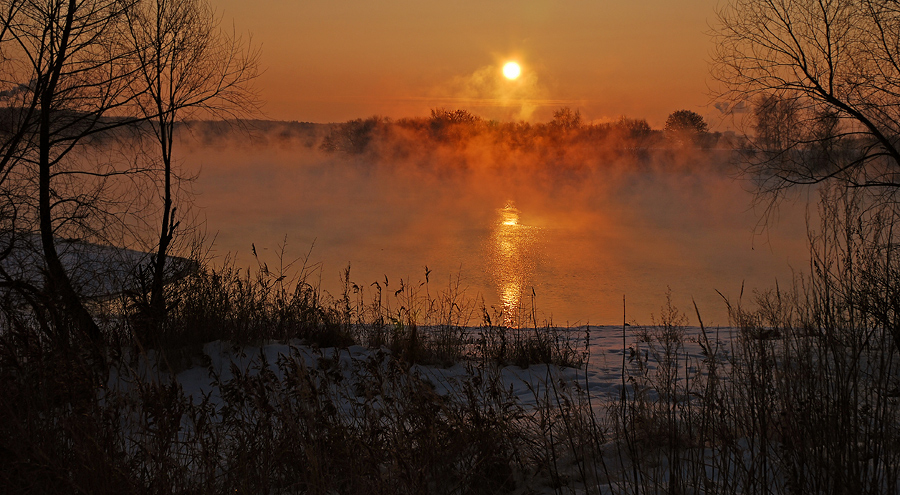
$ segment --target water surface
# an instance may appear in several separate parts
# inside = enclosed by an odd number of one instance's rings
[[[692,301],[696,301],[706,324],[727,325],[726,308],[718,291],[735,301],[744,289],[744,300],[749,302],[753,290],[789,284],[795,271],[807,268],[805,203],[787,203],[763,235],[754,234],[762,213],[750,207],[753,199],[746,183],[735,179],[725,153],[699,152],[597,164],[580,169],[555,170],[552,164],[498,167],[468,162],[455,170],[451,159],[440,167],[325,153],[299,146],[246,147],[211,145],[194,147],[184,158],[201,173],[193,188],[198,193],[195,202],[207,219],[207,231],[216,234],[216,253],[234,253],[242,266],[252,266],[251,242],[271,267],[282,242],[287,238],[286,257],[293,260],[312,250],[311,260],[322,263],[322,287],[334,294],[340,291],[340,273],[350,264],[352,281],[364,288],[374,283],[424,282],[427,266],[429,287],[438,288],[458,279],[473,297],[482,297],[488,307],[510,318],[521,303],[535,303],[538,317],[559,324],[616,324],[626,320],[647,324],[665,301],[666,288],[671,288],[674,303],[696,324]]]

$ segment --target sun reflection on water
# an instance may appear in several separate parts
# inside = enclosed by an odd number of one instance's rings
[[[507,203],[507,205],[503,208],[500,211],[502,218],[502,225],[509,226],[514,226],[519,224],[519,218],[518,211],[512,203]]]
[[[493,226],[490,247],[490,263],[492,274],[499,295],[504,326],[519,326],[523,292],[533,284],[531,279],[537,260],[537,242],[540,231],[538,227],[521,224],[519,211],[511,201],[498,211],[499,220]]]

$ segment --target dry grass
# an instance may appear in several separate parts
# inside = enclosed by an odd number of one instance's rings
[[[598,404],[579,382],[562,382],[552,375],[534,385],[535,406],[524,407],[502,383],[502,366],[542,363],[585,364],[590,349],[572,331],[533,321],[518,327],[505,327],[457,283],[434,292],[427,271],[424,282],[356,286],[346,272],[344,293],[331,299],[315,285],[316,269],[302,262],[292,277],[261,262],[253,274],[233,268],[207,269],[173,287],[170,320],[159,335],[144,334],[129,320],[110,318],[108,348],[85,348],[62,326],[49,325],[26,307],[6,302],[0,339],[0,491],[8,493],[86,492],[93,493],[536,493],[896,493],[900,485],[900,383],[895,334],[900,316],[900,291],[894,282],[900,271],[893,248],[891,223],[858,211],[851,196],[826,197],[824,223],[813,240],[811,273],[788,289],[758,293],[750,303],[729,300],[732,330],[700,329],[697,342],[689,341],[685,315],[668,300],[650,326],[623,328],[622,385],[618,395]],[[184,368],[173,362],[202,357],[201,343],[225,338],[239,348],[274,340],[296,339],[312,346],[313,358],[296,348],[273,363],[262,353],[244,367],[210,371],[217,395],[189,396],[166,374],[146,375],[147,356],[164,355],[162,370]],[[467,374],[445,394],[417,371],[416,363],[442,364],[467,362]],[[348,364],[334,352],[352,341],[374,349],[367,358]]]

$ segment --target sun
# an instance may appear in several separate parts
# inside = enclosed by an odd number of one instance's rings
[[[503,73],[506,78],[511,80],[515,80],[520,76],[521,72],[521,68],[518,63],[514,62],[507,62],[503,67]]]

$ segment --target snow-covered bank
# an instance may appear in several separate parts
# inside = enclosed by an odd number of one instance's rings
[[[599,406],[619,396],[623,383],[623,364],[626,376],[636,367],[635,360],[642,353],[649,358],[646,338],[632,327],[591,327],[586,364],[579,368],[540,364],[523,367],[476,360],[455,363],[451,366],[413,364],[407,366],[407,370],[431,385],[436,393],[445,396],[459,391],[463,383],[476,373],[494,373],[504,389],[510,391],[515,400],[524,407],[534,407],[549,394],[564,390],[588,391],[594,404]],[[366,375],[373,362],[386,366],[392,355],[388,348],[370,349],[356,345],[343,349],[311,347],[298,340],[287,342],[269,342],[254,346],[238,347],[224,341],[210,342],[177,363],[159,357],[154,350],[140,360],[137,370],[146,380],[168,382],[173,377],[190,398],[212,397],[217,405],[220,397],[215,383],[232,380],[236,371],[252,375],[258,373],[263,362],[279,381],[286,378],[278,363],[283,360],[291,360],[311,370],[327,371],[333,374],[337,382],[351,389],[358,378]],[[692,370],[700,371],[699,363],[705,358],[701,328],[687,327],[677,355]],[[708,330],[708,339],[719,344],[720,359],[730,352],[728,345],[735,329]],[[645,366],[652,372],[658,365],[651,358]],[[116,387],[115,376],[110,386]]]
[[[791,493],[794,487],[817,483],[810,492],[826,493],[851,481],[873,493],[896,493],[900,462],[896,425],[900,406],[890,390],[896,368],[872,331],[858,351],[856,372],[841,355],[826,353],[856,345],[846,340],[832,350],[833,336],[786,328],[701,329],[670,324],[675,319],[650,327],[592,327],[583,368],[536,364],[525,367],[499,363],[476,354],[449,365],[412,364],[388,347],[368,348],[357,346],[316,348],[294,339],[239,346],[219,340],[189,349],[111,353],[112,370],[102,391],[78,381],[78,363],[36,354],[19,369],[21,380],[7,380],[17,409],[0,408],[6,418],[7,449],[36,471],[40,457],[106,466],[100,478],[94,469],[69,469],[83,487],[130,492],[152,491],[210,493],[233,491],[249,493],[587,493],[632,494],[676,491],[684,493]],[[52,477],[49,486],[68,486],[70,480]]]

